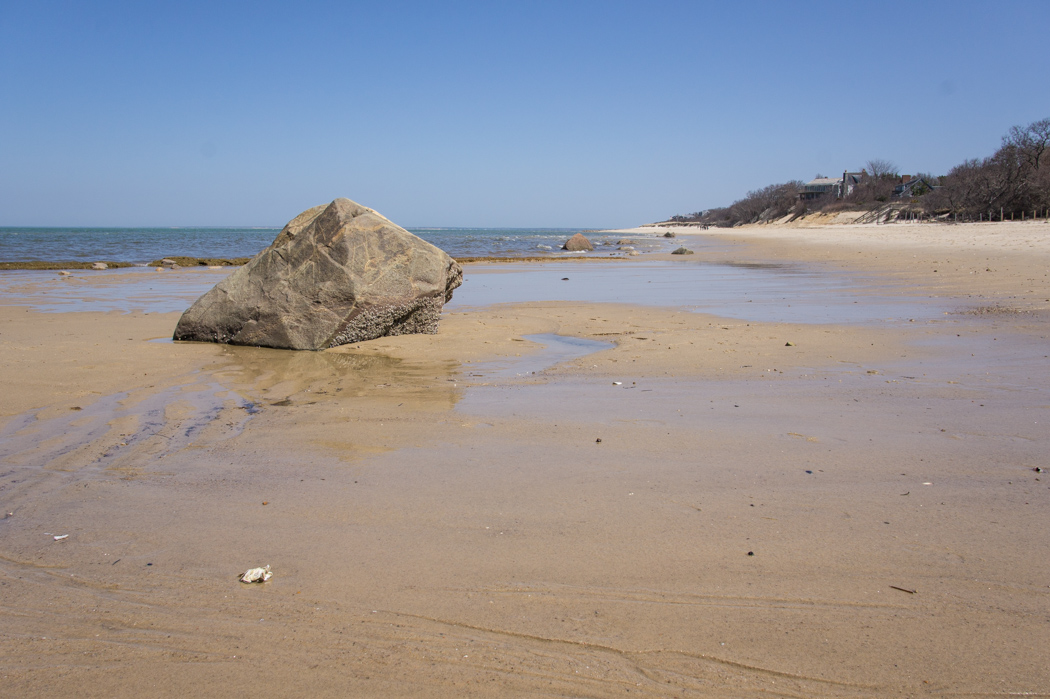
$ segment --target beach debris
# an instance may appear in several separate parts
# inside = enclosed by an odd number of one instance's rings
[[[889,585],[890,588],[910,594],[916,594],[917,590],[909,589],[893,585]]]
[[[66,539],[70,535],[66,534],[62,534],[64,535],[54,535],[53,538],[56,541],[60,541]]]
[[[753,551],[748,551],[747,555],[751,557],[752,557],[755,555]]]
[[[172,339],[303,350],[317,350],[389,336],[419,333],[436,334],[441,309],[462,282],[462,267],[446,253],[400,227],[373,210],[344,198],[307,210],[288,223],[271,245],[200,297],[180,318]]]
[[[678,255],[690,255],[695,253],[688,249],[683,246],[671,252],[671,254]]]
[[[71,276],[71,273],[67,271],[63,270],[62,270],[58,272],[59,275],[65,277]]]
[[[622,385],[622,382],[618,381],[613,381],[612,384],[617,386]]]
[[[1033,469],[1032,470],[1037,473],[1043,473],[1044,471],[1044,469],[1040,467],[1033,467]]]
[[[565,278],[561,278],[562,281],[566,281],[571,280],[567,277]]]
[[[593,251],[593,245],[581,232],[574,235],[563,244],[562,249],[570,252],[585,251]]]
[[[676,234],[672,231],[668,231],[663,234],[663,237],[668,238],[675,238]]]
[[[785,343],[786,348],[787,347],[791,347],[795,346],[795,344],[789,341]]]
[[[263,567],[257,567],[248,570],[239,577],[240,582],[245,583],[263,583],[269,580],[272,576],[270,564]]]
[[[602,439],[600,437],[595,440],[597,444],[602,442]]]
[[[103,262],[96,262],[92,264],[91,269],[96,270],[104,270],[108,269],[108,265]]]

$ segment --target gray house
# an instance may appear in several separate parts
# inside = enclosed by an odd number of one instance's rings
[[[863,170],[859,172],[851,173],[845,170],[841,178],[828,178],[824,177],[816,178],[806,183],[799,194],[801,200],[810,200],[829,195],[835,198],[842,198],[852,193],[856,185],[868,174]]]
[[[909,175],[905,175],[901,177],[901,181],[894,189],[894,196],[901,198],[908,198],[914,196],[918,196],[926,192],[931,191],[938,187],[928,182],[923,178],[913,178]]]

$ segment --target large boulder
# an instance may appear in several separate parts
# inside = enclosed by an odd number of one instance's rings
[[[197,300],[182,316],[174,332],[174,339],[293,349],[317,350],[392,335],[436,332],[441,309],[462,282],[462,267],[443,251],[417,237],[372,210],[347,199],[337,199],[330,204],[311,208],[288,223],[271,245]]]
[[[562,249],[573,252],[580,251],[593,251],[593,246],[589,240],[581,233],[577,233],[565,242]]]

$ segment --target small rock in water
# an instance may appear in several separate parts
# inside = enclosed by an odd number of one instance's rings
[[[240,576],[239,580],[243,583],[262,583],[267,581],[273,576],[269,565],[264,567],[254,568],[248,570]]]
[[[671,231],[668,231],[663,234],[663,237],[668,238],[672,238],[677,237],[675,233]]]
[[[673,251],[672,254],[679,255],[689,255],[694,254],[694,252],[683,247],[679,247],[679,248]]]
[[[572,252],[579,251],[593,251],[593,246],[589,240],[581,233],[577,233],[564,243],[562,249]]]

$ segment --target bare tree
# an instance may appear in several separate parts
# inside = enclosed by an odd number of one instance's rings
[[[1050,146],[1050,118],[1034,122],[1026,127],[1015,126],[1011,128],[1007,136],[1003,137],[1003,146],[1016,148],[1027,163],[1035,170],[1040,169],[1042,157]]]
[[[898,177],[898,166],[891,161],[883,159],[872,159],[866,163],[865,168],[870,176],[877,179],[882,179],[888,177]]]

